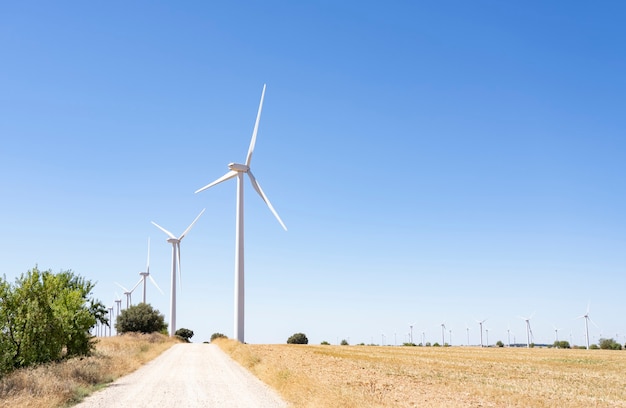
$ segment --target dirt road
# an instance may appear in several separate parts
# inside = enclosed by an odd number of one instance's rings
[[[287,407],[286,403],[272,390],[227,356],[216,345],[202,344],[177,344],[152,361],[133,373],[110,384],[107,388],[92,395],[76,406],[81,408],[140,407],[251,407],[264,408]]]

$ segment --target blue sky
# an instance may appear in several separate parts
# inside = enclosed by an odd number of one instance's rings
[[[463,2],[274,2],[28,2],[0,5],[0,219],[3,272],[10,281],[34,266],[55,271],[70,269],[98,283],[93,294],[110,305],[119,291],[114,281],[131,287],[145,268],[147,237],[152,239],[151,274],[168,294],[171,247],[151,220],[179,235],[204,207],[208,210],[182,242],[182,290],[179,294],[177,326],[195,330],[194,341],[207,340],[214,331],[233,336],[235,185],[233,180],[196,195],[192,192],[226,173],[228,162],[244,162],[263,85],[268,84],[253,163],[254,173],[289,230],[285,233],[247,181],[245,186],[246,298],[246,341],[254,343],[283,343],[293,332],[305,332],[312,343],[349,339],[353,343],[406,341],[410,323],[431,342],[440,341],[442,321],[452,330],[452,344],[460,344],[480,342],[477,319],[486,319],[491,344],[497,340],[526,341],[522,317],[535,313],[531,321],[536,343],[553,342],[555,325],[561,338],[584,344],[582,315],[590,301],[592,342],[602,336],[626,342],[623,292],[626,285],[626,119],[624,112],[626,90],[626,7],[620,2]],[[169,299],[148,286],[148,301],[169,318]]]

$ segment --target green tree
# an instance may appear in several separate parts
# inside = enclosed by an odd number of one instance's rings
[[[601,338],[599,341],[599,346],[601,349],[610,350],[621,350],[622,348],[621,344],[617,343],[613,338],[607,339]]]
[[[210,338],[211,343],[212,342],[217,339],[220,338],[226,338],[228,337],[221,333],[213,333]]]
[[[176,330],[175,335],[176,336],[180,338],[186,342],[190,342],[190,338],[194,336],[194,332],[192,330],[184,328],[179,328],[181,329]]]
[[[118,332],[122,334],[128,332],[139,332],[144,333],[161,332],[167,328],[163,315],[149,304],[143,303],[139,303],[138,305],[134,305],[122,311],[118,317],[115,326]]]
[[[554,347],[557,348],[567,349],[571,348],[571,347],[568,341],[555,341],[554,343]]]
[[[499,340],[499,341],[496,342],[496,346],[499,347],[504,347],[504,343],[503,342]]]
[[[288,338],[287,343],[288,344],[308,344],[308,340],[307,336],[303,333],[296,333],[294,334]]]
[[[50,271],[41,271],[36,267],[17,278],[14,285],[10,285],[5,278],[0,279],[0,373],[16,368],[60,359],[66,357],[89,354],[93,350],[94,340],[89,331],[97,322],[108,323],[105,314],[106,310],[103,304],[90,297],[94,284],[70,271],[66,271],[55,274]]]

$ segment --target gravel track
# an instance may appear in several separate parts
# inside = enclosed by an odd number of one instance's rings
[[[116,406],[131,407],[244,407],[271,408],[288,406],[275,392],[222,352],[217,346],[210,344],[178,344],[173,346],[158,357],[131,374],[121,378],[111,384],[104,390],[94,393],[75,407],[84,408],[108,408]]]

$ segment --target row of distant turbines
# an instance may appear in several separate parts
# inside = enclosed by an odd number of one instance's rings
[[[244,298],[245,294],[244,287],[244,191],[243,183],[244,174],[247,174],[252,186],[268,207],[283,228],[287,230],[285,225],[272,205],[251,171],[251,162],[257,136],[266,87],[264,84],[250,144],[244,164],[234,163],[228,163],[229,171],[218,179],[195,191],[195,193],[199,193],[227,180],[237,177],[236,210],[235,259],[235,301],[234,334],[235,339],[244,343]],[[204,208],[200,213],[181,235],[177,237],[169,231],[153,221],[152,224],[162,231],[168,236],[167,241],[172,247],[171,282],[169,335],[173,336],[176,330],[176,276],[178,270],[178,282],[181,283],[181,266],[180,243],[205,211]],[[143,282],[143,296],[142,301],[146,303],[146,284],[148,278],[156,288],[163,293],[149,273],[150,242],[149,242],[147,267],[145,272],[140,272],[141,278],[130,290],[116,282],[124,291],[126,298],[126,306],[129,307],[132,303],[131,297],[134,290]],[[111,317],[113,314],[112,308],[108,309]],[[116,299],[116,302],[122,303],[120,299]]]
[[[589,313],[590,305],[588,305],[586,313],[576,318],[577,319],[585,319],[585,338],[586,348],[590,349],[589,322],[599,328],[591,318]],[[530,322],[534,314],[534,313],[527,317],[517,316],[525,322],[527,346],[530,348],[533,342],[533,334]],[[441,323],[441,335],[442,345],[448,344],[452,344],[452,330],[447,328],[445,323]],[[483,324],[488,320],[486,318],[482,320],[476,320],[476,322],[479,326],[480,330],[480,347],[485,347],[483,336],[484,332],[486,335],[486,344],[488,347],[489,343],[488,337],[489,329],[487,328],[483,328]],[[413,335],[413,329],[416,327],[414,322],[409,325],[409,333],[407,333],[409,343],[416,344]],[[469,347],[470,343],[469,326],[466,326],[467,338],[467,344]],[[558,331],[561,329],[554,326],[555,336],[555,341],[558,341]],[[422,331],[421,345],[425,345],[425,331]],[[510,329],[507,329],[508,345],[511,346],[510,333]],[[384,345],[385,336],[386,337],[384,333],[380,336]],[[449,333],[449,343],[446,342],[446,333]]]

